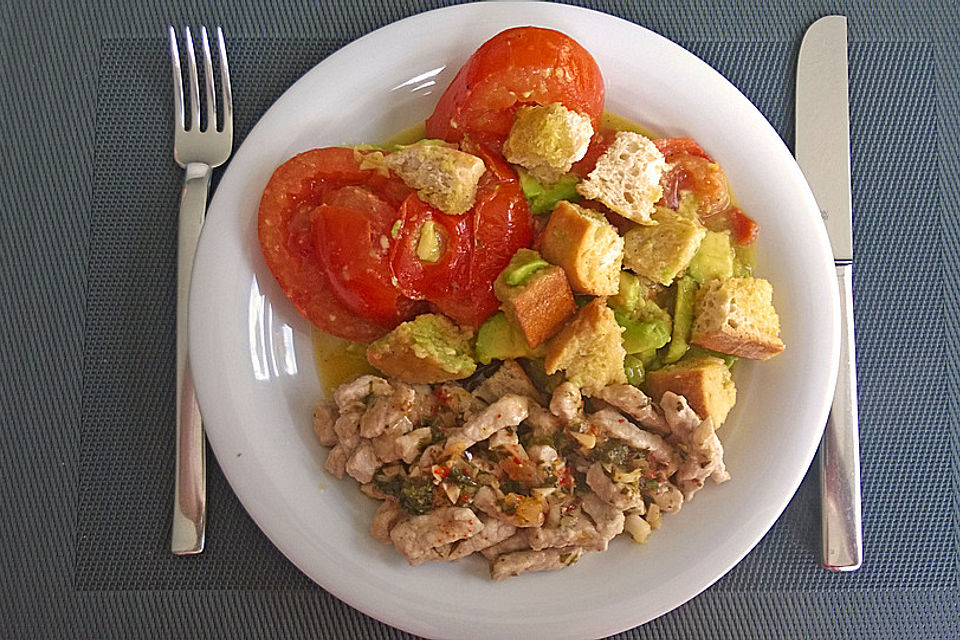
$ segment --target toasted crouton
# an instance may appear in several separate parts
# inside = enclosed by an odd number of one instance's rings
[[[651,217],[655,204],[662,196],[661,177],[668,166],[663,155],[651,140],[638,133],[620,130],[616,135],[613,143],[598,159],[594,170],[577,187],[578,192],[586,198],[600,201],[612,210],[622,216],[640,224],[655,224]]]
[[[410,321],[401,324],[386,335],[369,345],[367,349],[367,358],[370,363],[385,374],[409,383],[436,383],[465,378],[475,372],[476,364],[472,356],[471,332],[458,326],[445,316],[430,314],[423,314]]]
[[[625,352],[621,342],[622,329],[616,321],[613,311],[606,304],[606,299],[600,296],[579,310],[574,319],[556,336],[549,342],[544,366],[549,375],[563,369],[568,380],[581,387],[582,393],[589,396],[595,394],[608,385],[627,382],[624,367]]]
[[[601,213],[562,200],[557,204],[541,237],[540,249],[544,259],[563,268],[569,280],[571,287],[575,292],[596,295],[615,295],[619,289],[619,274],[623,258],[624,240]]]
[[[657,207],[652,217],[657,224],[653,226],[638,226],[628,231],[623,238],[625,243],[623,263],[626,268],[651,281],[666,286],[670,285],[677,276],[684,271],[696,254],[706,233],[706,229],[698,220],[682,216],[667,208]]]
[[[534,349],[558,332],[566,321],[577,311],[566,274],[561,267],[544,262],[536,252],[528,249],[520,249],[509,265],[498,277],[494,284],[494,290],[508,319],[520,329],[529,347]],[[522,272],[526,268],[530,273]]]
[[[736,389],[729,369],[721,359],[710,356],[682,361],[678,364],[647,372],[644,383],[650,396],[659,403],[664,393],[670,391],[685,398],[693,410],[702,418],[711,417],[715,426],[720,426],[736,402]]]
[[[733,278],[725,280],[712,280],[698,291],[694,306],[694,320],[691,332],[691,343],[718,352],[756,360],[765,360],[779,353],[785,348],[779,336],[779,319],[772,303],[773,288],[768,281],[757,278]]]
[[[553,183],[571,169],[573,163],[584,157],[594,132],[589,116],[568,109],[558,102],[543,106],[522,106],[516,111],[515,120],[503,147],[503,153],[506,161],[526,167],[534,177],[545,183]]]
[[[384,164],[412,188],[417,190],[419,198],[450,215],[459,215],[468,211],[474,204],[478,182],[485,170],[485,165],[480,158],[447,146],[439,145],[415,144],[386,155],[383,160]]]

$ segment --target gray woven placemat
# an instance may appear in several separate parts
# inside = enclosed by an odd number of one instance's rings
[[[264,111],[296,78],[338,47],[376,27],[440,3],[400,2],[384,6],[348,3],[196,6],[171,1],[132,6],[102,2],[37,9],[17,3],[0,20],[2,50],[0,105],[7,125],[0,160],[0,187],[8,210],[0,219],[0,269],[9,302],[0,320],[3,342],[0,538],[11,551],[0,557],[0,635],[106,637],[400,637],[405,635],[360,614],[318,588],[281,556],[246,515],[210,456],[208,546],[201,556],[180,560],[167,553],[172,485],[176,204],[182,175],[170,156],[169,70],[163,30],[168,21],[224,25],[229,40],[239,142]],[[732,80],[792,145],[792,79],[799,36],[817,16],[839,11],[849,16],[856,262],[855,280],[863,466],[865,564],[857,575],[831,575],[818,568],[819,499],[816,477],[808,477],[778,523],[750,555],[710,590],[681,608],[622,637],[960,637],[960,426],[957,364],[958,234],[958,47],[953,34],[960,25],[960,10],[952,5],[794,3],[785,1],[750,5],[732,2],[596,3],[589,5],[648,26],[687,47]],[[28,36],[71,46],[24,47]]]

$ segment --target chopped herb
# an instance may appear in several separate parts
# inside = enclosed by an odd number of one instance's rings
[[[449,480],[463,487],[475,487],[479,486],[478,481],[460,467],[454,467],[449,476]]]
[[[434,486],[431,478],[424,476],[418,476],[416,477],[409,477],[404,483],[399,496],[399,505],[412,515],[422,515],[430,511],[434,498]]]
[[[596,461],[607,462],[622,465],[626,465],[630,453],[628,447],[622,442],[615,440],[609,440],[601,446],[594,449],[592,458]]]

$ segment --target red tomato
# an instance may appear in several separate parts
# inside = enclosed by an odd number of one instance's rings
[[[707,228],[716,231],[730,230],[733,238],[738,244],[745,245],[751,244],[757,239],[760,228],[756,222],[736,207],[731,207],[725,211],[710,217],[704,221]]]
[[[407,297],[418,300],[431,300],[450,294],[454,282],[460,281],[469,268],[469,256],[472,245],[472,218],[469,214],[458,216],[447,215],[422,201],[415,194],[411,194],[400,207],[401,224],[397,233],[397,238],[392,247],[390,260],[399,290]],[[424,225],[429,221],[433,222],[439,238],[439,259],[435,262],[427,262],[420,259],[417,251]]]
[[[426,136],[458,142],[466,135],[490,141],[497,150],[508,135],[516,108],[522,104],[547,104],[558,102],[570,109],[590,116],[596,129],[602,114],[604,101],[604,85],[599,67],[590,54],[569,36],[553,30],[533,27],[518,27],[501,32],[483,44],[464,65],[441,97],[434,112],[426,121]]]
[[[660,183],[664,193],[660,204],[676,210],[679,203],[681,191],[690,190],[699,198],[698,213],[702,219],[724,211],[729,207],[730,202],[725,174],[717,163],[700,156],[681,151],[670,158],[671,167],[662,175]]]
[[[703,158],[710,162],[714,161],[693,138],[687,137],[681,138],[664,138],[653,140],[654,143],[664,156],[667,162],[671,162],[673,157],[679,154],[684,153]]]
[[[583,158],[572,166],[571,171],[582,178],[586,178],[589,173],[595,168],[597,160],[609,147],[613,143],[617,130],[610,128],[601,128],[595,132],[591,139],[587,150]]]
[[[370,206],[379,210],[382,217],[387,211],[363,196],[364,191],[374,195],[378,201],[395,211],[411,190],[398,180],[381,176],[371,170],[361,170],[353,149],[325,148],[305,152],[287,161],[275,171],[263,193],[258,214],[258,237],[265,261],[284,292],[300,313],[324,331],[349,340],[370,341],[384,334],[396,321],[384,322],[382,317],[375,321],[360,314],[356,304],[351,307],[334,294],[335,287],[316,250],[313,226],[319,205],[346,208]],[[361,189],[344,191],[349,184]],[[398,299],[398,306],[405,306]]]
[[[493,291],[493,282],[508,263],[518,249],[529,247],[533,237],[533,217],[520,187],[516,174],[502,158],[484,145],[467,140],[463,149],[485,160],[488,170],[480,180],[475,207],[469,212],[473,243],[468,268],[454,284],[449,295],[431,301],[438,310],[461,324],[477,328],[499,309],[500,303]]]
[[[315,251],[324,270],[334,294],[349,310],[382,326],[390,328],[408,317],[411,307],[391,280],[388,255],[390,229],[397,217],[397,211],[385,202],[359,187],[349,186],[329,197],[330,204],[322,204],[314,210],[312,225]]]

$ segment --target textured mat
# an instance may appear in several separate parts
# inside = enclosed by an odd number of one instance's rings
[[[168,21],[226,25],[236,108],[237,143],[285,88],[325,56],[361,34],[437,2],[276,4],[258,9],[233,4],[199,9],[190,3],[161,2],[135,7],[105,3],[70,4],[44,13],[16,4],[0,22],[2,109],[8,124],[0,161],[0,189],[8,209],[0,218],[0,269],[8,302],[0,319],[3,373],[0,379],[0,538],[12,552],[0,556],[0,635],[19,637],[409,637],[352,610],[309,581],[276,550],[248,517],[209,455],[209,537],[204,554],[177,560],[167,552],[172,487],[174,378],[175,218],[182,172],[172,163],[167,49],[163,30]],[[957,315],[960,242],[958,47],[953,34],[960,25],[960,11],[951,2],[910,9],[899,3],[595,3],[589,5],[651,27],[699,55],[741,88],[792,146],[794,62],[802,29],[820,15],[838,11],[850,16],[850,79],[856,254],[855,280],[863,468],[865,563],[853,576],[819,570],[819,489],[815,476],[808,477],[778,523],[745,560],[704,594],[667,615],[620,637],[960,637],[960,435]],[[36,51],[21,46],[23,32],[74,44],[74,49]]]

